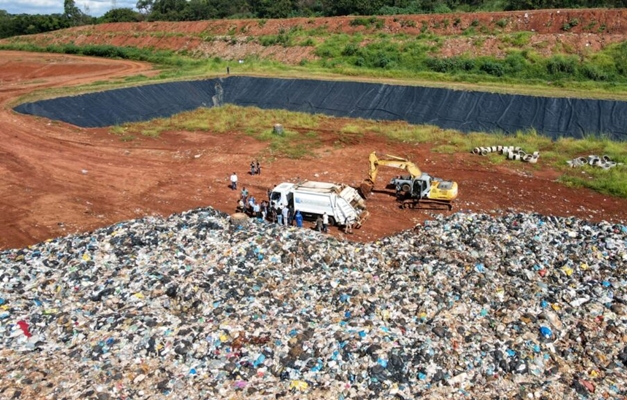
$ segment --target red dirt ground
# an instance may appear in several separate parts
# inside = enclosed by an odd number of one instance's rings
[[[384,22],[382,27],[349,24],[356,17],[312,18],[300,18],[269,20],[218,20],[191,22],[163,22],[119,23],[83,26],[44,34],[23,36],[17,40],[45,46],[50,44],[103,45],[126,46],[183,52],[199,57],[220,57],[227,60],[235,60],[253,56],[264,59],[268,58],[289,64],[297,64],[303,60],[316,59],[313,46],[264,46],[251,39],[266,35],[275,35],[296,28],[306,31],[317,30],[330,33],[406,34],[410,36],[417,36],[424,30],[445,37],[441,49],[432,51],[435,56],[448,56],[467,55],[471,56],[490,55],[503,58],[511,48],[520,50],[529,49],[546,56],[556,53],[582,55],[598,51],[608,45],[627,40],[627,9],[562,9],[507,12],[387,16],[375,17]],[[499,33],[533,32],[527,43],[512,44],[503,39]],[[468,28],[474,29],[475,33],[469,36],[459,36]],[[565,24],[574,25],[567,30],[563,28]],[[3,40],[8,43],[16,38]]]
[[[228,189],[228,176],[234,171],[257,198],[262,198],[267,188],[279,182],[296,178],[340,182],[356,185],[367,175],[367,156],[372,150],[409,157],[424,170],[436,176],[453,179],[459,183],[461,193],[453,211],[467,210],[498,213],[508,209],[530,211],[563,216],[574,215],[585,219],[627,221],[627,200],[610,198],[588,190],[570,189],[555,182],[556,172],[518,163],[509,163],[496,167],[487,165],[484,159],[470,154],[443,155],[431,153],[428,146],[393,144],[369,132],[357,143],[338,148],[332,144],[338,138],[332,130],[316,132],[326,145],[315,159],[303,160],[280,159],[267,163],[262,158],[263,174],[252,177],[247,174],[250,161],[263,153],[264,145],[237,131],[229,135],[192,132],[166,132],[158,138],[142,138],[126,143],[107,129],[85,129],[45,119],[15,113],[11,109],[17,98],[38,89],[49,87],[63,87],[139,73],[152,74],[151,66],[136,62],[17,52],[0,52],[0,248],[13,248],[29,245],[54,237],[91,230],[125,220],[148,215],[164,215],[204,206],[211,206],[226,212],[233,212],[237,194]],[[370,241],[411,227],[438,211],[399,210],[392,196],[377,192],[367,202],[372,217],[349,240]],[[381,169],[379,188],[400,171],[394,169]],[[344,236],[336,228],[331,235]]]

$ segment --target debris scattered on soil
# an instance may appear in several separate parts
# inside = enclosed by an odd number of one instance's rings
[[[513,146],[500,146],[478,147],[474,148],[472,151],[473,154],[477,154],[485,156],[491,153],[497,153],[505,155],[508,160],[522,160],[520,161],[536,164],[539,158],[539,150],[532,153],[526,153],[521,147]]]
[[[594,166],[605,169],[609,169],[615,167],[619,165],[623,165],[623,163],[618,163],[611,160],[609,156],[605,155],[601,157],[594,155],[590,155],[587,157],[581,157],[566,161],[571,168],[576,167],[580,167],[586,165]]]
[[[0,389],[3,398],[143,398],[166,395],[170,398],[296,398],[308,393],[311,398],[440,398],[499,395],[507,398],[620,397],[627,395],[624,370],[627,363],[626,282],[623,269],[627,263],[627,225],[527,214],[509,214],[501,217],[464,213],[441,217],[371,244],[344,242],[309,229],[287,228],[254,220],[244,229],[232,228],[226,215],[207,207],[163,218],[149,217],[116,224],[90,233],[54,239],[25,248],[0,252],[0,372],[3,377]]]

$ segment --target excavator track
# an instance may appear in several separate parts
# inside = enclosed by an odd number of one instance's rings
[[[398,201],[401,203],[400,207],[404,209],[421,209],[442,210],[446,210],[451,211],[453,207],[452,202],[444,200],[422,199],[402,199]]]

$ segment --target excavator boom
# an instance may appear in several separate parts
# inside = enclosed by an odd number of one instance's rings
[[[363,197],[367,198],[374,188],[378,173],[379,166],[387,166],[402,169],[408,172],[411,176],[398,176],[390,182],[397,187],[397,194],[404,204],[410,204],[413,209],[419,204],[433,204],[446,206],[451,209],[451,202],[457,197],[458,191],[458,186],[456,182],[443,180],[433,177],[428,174],[422,172],[415,164],[408,160],[403,158],[391,155],[384,155],[382,159],[377,158],[376,152],[372,152],[369,156],[369,175],[362,183],[360,187],[360,191]]]
[[[412,179],[421,176],[422,172],[415,164],[406,159],[397,156],[389,155],[384,155],[385,159],[379,159],[376,154],[376,152],[372,152],[369,156],[369,175],[367,179],[363,181],[360,187],[361,194],[366,198],[369,196],[373,189],[377,178],[379,166],[388,166],[406,170],[410,174]]]

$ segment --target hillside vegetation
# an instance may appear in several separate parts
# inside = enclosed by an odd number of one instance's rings
[[[624,40],[627,29],[627,10],[551,10],[524,12],[388,16],[384,17],[302,18],[265,20],[230,20],[191,22],[122,23],[81,26],[43,34],[14,37],[0,41],[0,48],[69,53],[150,61],[165,66],[176,66],[176,76],[202,75],[212,71],[223,72],[228,63],[233,72],[294,72],[301,75],[322,74],[417,80],[480,83],[506,87],[516,85],[576,90],[587,95],[604,92],[620,97],[627,86],[627,45]],[[172,71],[160,77],[172,76]]]

